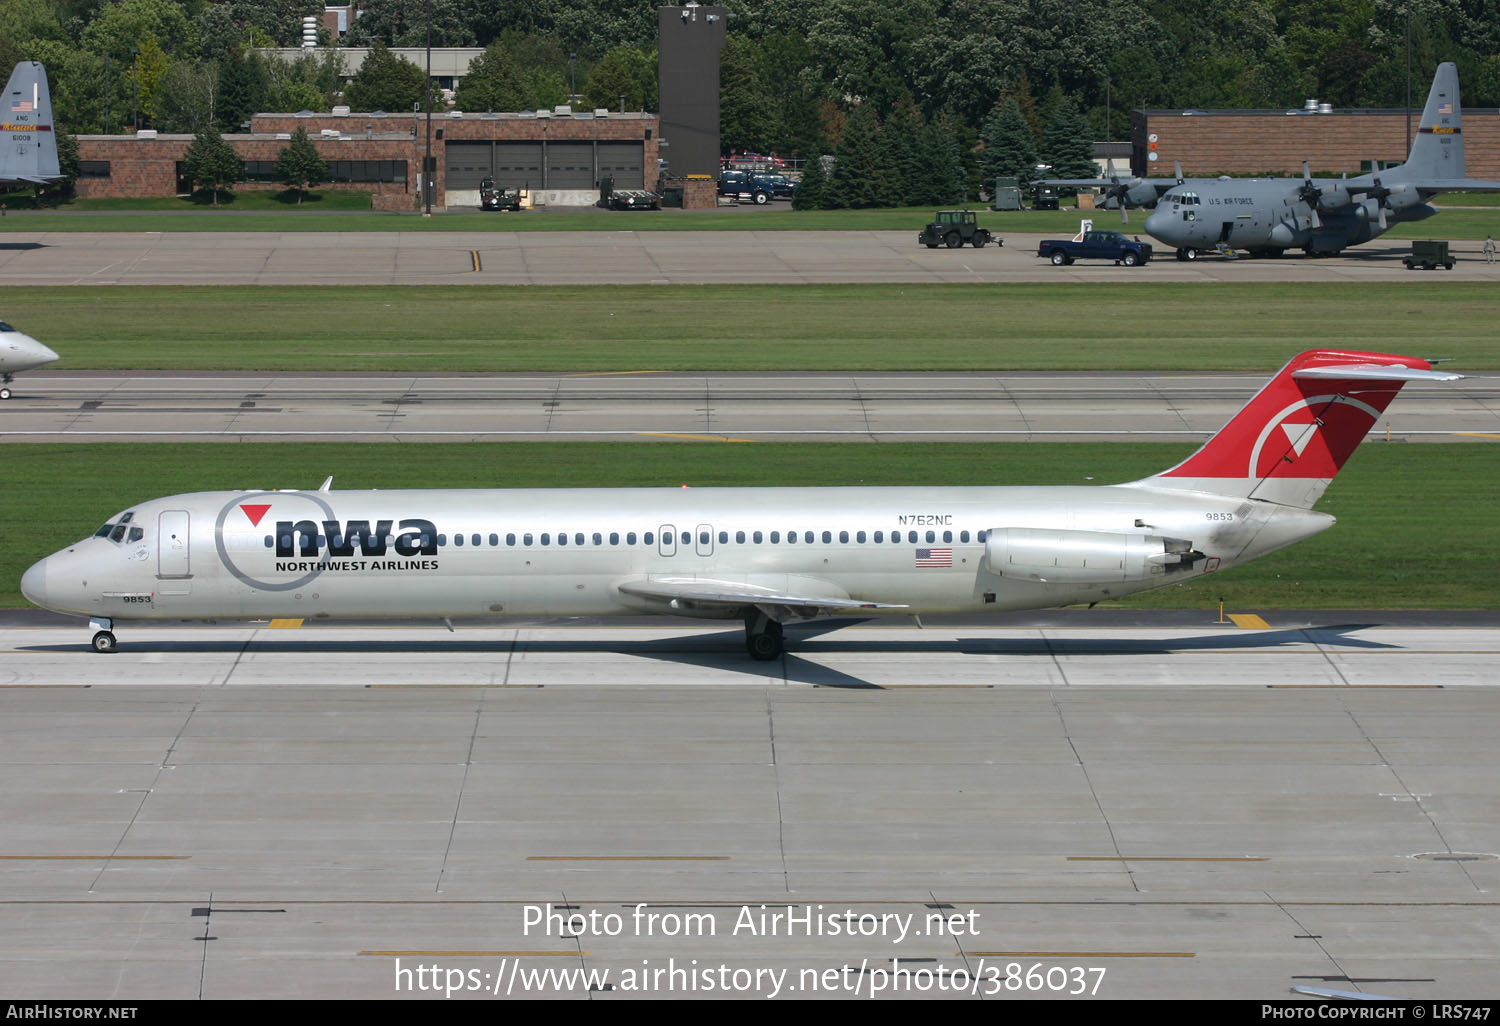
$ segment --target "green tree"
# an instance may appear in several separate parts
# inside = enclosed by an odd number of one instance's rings
[[[490,44],[481,55],[472,61],[465,77],[460,80],[455,100],[456,108],[467,111],[519,111],[534,106],[530,85],[520,67],[502,42],[497,41]]]
[[[230,132],[240,131],[242,126],[255,113],[267,109],[268,91],[266,66],[252,49],[232,54],[221,62],[219,72],[219,95],[216,110],[217,123],[221,131]]]
[[[301,204],[307,190],[328,180],[328,167],[308,137],[305,128],[299,127],[292,137],[289,144],[280,151],[275,166],[275,173],[278,180],[299,191],[298,204]]]
[[[163,79],[156,105],[156,124],[161,130],[175,133],[196,134],[214,124],[218,74],[214,65],[189,62],[177,62],[170,65]]]
[[[220,191],[228,191],[228,187],[243,177],[243,163],[233,148],[213,128],[205,128],[199,131],[185,153],[183,161],[185,176],[198,188],[208,187],[212,192],[212,204],[217,208]],[[307,136],[303,133],[304,142]]]
[[[169,60],[154,38],[146,37],[134,57],[129,76],[132,89],[132,104],[140,122],[150,122],[154,117],[162,84],[169,66]]]
[[[943,207],[963,203],[965,196],[965,172],[960,148],[952,122],[943,115],[931,120],[922,129],[919,148],[921,168],[920,176],[914,188],[913,196],[918,204]]]
[[[245,29],[235,22],[230,4],[213,4],[200,13],[194,21],[194,27],[199,43],[199,54],[203,59],[217,61],[222,60],[238,51],[243,44],[247,34]]]
[[[885,123],[882,133],[884,158],[891,185],[891,204],[901,206],[923,205],[927,202],[925,184],[927,155],[922,144],[926,124],[914,100],[906,93],[895,105]]]
[[[619,46],[612,49],[591,69],[582,91],[582,97],[586,107],[612,109],[617,108],[622,96],[627,109],[640,110],[652,110],[656,109],[657,71],[655,57],[631,46]]]
[[[1018,101],[1013,97],[1006,100],[993,111],[985,123],[983,133],[984,150],[981,161],[981,175],[986,189],[993,190],[996,177],[1014,177],[1025,187],[1034,177],[1037,158],[1034,137],[1022,115]]]
[[[476,37],[469,23],[469,16],[462,5],[452,0],[362,0],[359,16],[349,28],[347,41],[350,46],[366,46],[378,42],[391,47],[420,47],[428,44],[428,24],[431,28],[430,44],[435,47],[472,47],[476,45]]]
[[[144,53],[148,44],[154,45],[160,53],[179,58],[189,58],[196,55],[196,37],[191,23],[181,6],[168,0],[112,0],[100,8],[97,14],[83,31],[80,40],[85,49],[116,62],[128,63],[138,49]]]
[[[824,168],[824,157],[814,156],[809,158],[803,168],[802,176],[793,197],[792,206],[793,210],[811,210],[822,209],[826,206],[828,178]]]
[[[424,101],[426,81],[423,71],[411,62],[392,54],[383,43],[377,42],[372,45],[361,66],[345,90],[345,100],[355,111],[376,111],[399,112],[412,110],[414,105],[421,106]]]
[[[1071,178],[1097,178],[1098,168],[1093,159],[1093,147],[1088,125],[1071,96],[1064,96],[1056,104],[1048,121],[1041,148],[1041,159],[1052,167],[1048,177]]]
[[[773,140],[775,100],[761,78],[753,43],[731,36],[720,56],[720,145],[724,153],[739,151],[764,152],[774,148]]]
[[[870,106],[862,104],[851,113],[847,121],[826,195],[825,206],[833,208],[868,208],[894,205],[894,192],[884,158],[882,136],[879,122]]]

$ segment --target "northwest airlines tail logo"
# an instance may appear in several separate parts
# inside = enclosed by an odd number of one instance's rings
[[[1253,478],[1284,477],[1331,479],[1378,418],[1380,410],[1370,404],[1346,395],[1323,395],[1304,398],[1284,408],[1271,417],[1261,431],[1249,455],[1247,474]]]

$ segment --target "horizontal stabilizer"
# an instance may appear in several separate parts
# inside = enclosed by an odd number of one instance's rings
[[[1299,368],[1292,372],[1293,378],[1390,381],[1451,381],[1463,379],[1463,374],[1410,367],[1399,364],[1339,364]]]

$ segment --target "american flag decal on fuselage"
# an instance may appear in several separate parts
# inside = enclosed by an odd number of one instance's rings
[[[953,564],[951,548],[920,548],[915,550],[915,567],[919,568],[930,567],[951,567]]]

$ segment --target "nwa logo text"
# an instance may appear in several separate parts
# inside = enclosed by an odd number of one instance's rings
[[[326,540],[326,551],[328,556],[352,556],[358,553],[364,556],[384,556],[391,547],[396,554],[403,556],[436,555],[438,550],[436,526],[428,520],[413,518],[399,521],[400,534],[392,535],[394,520],[378,520],[372,530],[369,520],[352,520],[344,524],[337,520],[311,521],[277,521],[275,537],[277,557],[316,556],[320,555],[320,541]]]

